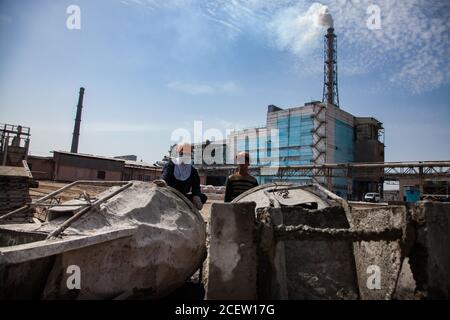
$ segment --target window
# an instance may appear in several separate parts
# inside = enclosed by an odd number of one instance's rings
[[[101,179],[104,180],[106,175],[105,171],[97,171],[97,179]]]

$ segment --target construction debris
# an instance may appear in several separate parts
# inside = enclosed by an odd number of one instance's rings
[[[96,208],[93,208],[67,227],[59,237],[45,240],[46,237],[61,226],[68,218],[63,216],[41,224],[5,225],[0,230],[0,273],[5,276],[0,279],[1,299],[30,298],[59,299],[63,298],[94,299],[156,298],[164,296],[176,289],[199,268],[205,256],[205,224],[199,213],[185,198],[172,188],[160,188],[151,183],[133,182],[132,186],[124,190]],[[81,284],[79,289],[73,290],[67,286],[70,266],[77,266],[81,272]],[[99,195],[101,199],[116,191],[119,187],[114,187]]]
[[[206,299],[447,299],[450,295],[450,254],[447,246],[450,235],[450,203],[423,202],[413,205],[398,205],[349,203],[319,185],[299,185],[287,183],[274,183],[253,188],[229,203],[213,203],[208,221],[208,239],[203,218],[188,199],[170,187],[158,187],[152,183],[136,182],[115,182],[116,186],[94,196],[85,193],[75,200],[47,204],[41,200],[49,200],[81,183],[74,183],[33,202],[28,208],[45,207],[45,222],[23,224],[4,224],[0,228],[0,298],[98,299],[160,298],[176,292],[193,275],[203,283]],[[81,287],[74,289],[67,285],[73,266],[81,270]]]
[[[209,223],[209,253],[204,275],[206,298],[235,299],[242,298],[249,299],[256,295],[260,299],[361,299],[365,300],[380,299],[450,299],[450,254],[448,248],[450,233],[450,204],[426,202],[405,206],[374,205],[361,207],[356,203],[350,204],[318,185],[301,186],[290,184],[272,184],[254,188],[238,197],[230,204],[213,205]],[[251,200],[256,208],[255,230],[248,229],[253,220],[245,219]],[[257,285],[253,282],[255,278],[252,272],[256,273]]]
[[[224,194],[225,192],[225,186],[221,186],[205,185],[201,185],[201,191],[202,193],[211,194]]]

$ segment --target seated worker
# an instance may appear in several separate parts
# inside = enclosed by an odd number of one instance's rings
[[[230,202],[238,196],[248,190],[259,185],[256,179],[248,173],[248,169],[250,161],[249,153],[245,152],[240,152],[236,157],[238,165],[238,172],[234,174],[229,176],[227,180],[226,185],[225,197],[224,202]]]
[[[198,210],[202,209],[203,205],[207,200],[207,196],[201,193],[200,184],[200,180],[198,172],[191,164],[191,145],[188,143],[181,143],[176,146],[177,157],[173,158],[164,166],[160,180],[154,181],[157,185],[163,186],[165,184],[176,189],[184,195],[195,205]]]

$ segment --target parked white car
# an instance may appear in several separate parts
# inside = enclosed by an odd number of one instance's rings
[[[366,193],[364,197],[364,201],[369,202],[379,202],[380,200],[380,194],[378,193]]]

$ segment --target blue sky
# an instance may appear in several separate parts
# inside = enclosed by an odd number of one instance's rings
[[[50,150],[69,150],[79,86],[86,87],[79,152],[110,156],[135,153],[143,161],[153,162],[162,158],[169,146],[171,134],[177,127],[193,131],[194,121],[203,121],[203,129],[215,128],[222,130],[265,124],[267,104],[283,107],[299,106],[310,100],[321,100],[323,75],[323,28],[314,24],[312,11],[317,5],[314,1],[236,0],[232,1],[212,0],[78,0],[0,0],[0,122],[31,126],[31,154],[48,155]],[[333,0],[322,2],[333,16],[338,41],[339,90],[341,107],[356,116],[374,116],[384,123],[386,131],[386,161],[393,161],[450,159],[450,40],[450,1],[359,1]],[[70,30],[66,27],[67,7],[74,4],[81,8],[81,30]],[[379,5],[381,17],[381,29],[371,31],[366,25],[368,4]]]

